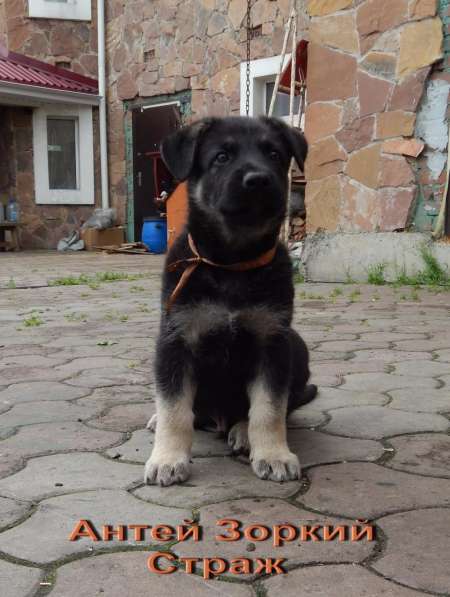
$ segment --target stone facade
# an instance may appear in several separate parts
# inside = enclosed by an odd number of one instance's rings
[[[409,229],[416,207],[416,171],[430,178],[430,167],[421,156],[425,145],[416,120],[431,66],[441,59],[443,34],[436,0],[349,0],[309,0],[308,7],[311,18],[308,72],[308,104],[306,116],[306,133],[312,145],[307,165],[307,226],[309,233],[322,229],[330,231],[391,231]],[[443,168],[436,174],[442,182]],[[442,121],[444,133],[447,137],[447,125]],[[448,104],[448,88],[444,102]]]
[[[443,28],[447,45],[450,16],[449,0],[303,0],[299,22],[300,36],[309,40],[307,131],[311,151],[307,164],[307,230],[382,231],[429,229],[435,220],[427,216],[438,211],[443,193],[447,144],[442,138],[447,134],[448,89],[450,85],[449,47],[444,46],[446,61],[442,62]],[[110,197],[121,222],[126,222],[131,187],[129,105],[155,101],[186,90],[192,94],[188,118],[240,113],[240,63],[245,60],[245,0],[108,0],[106,4],[108,133]],[[96,77],[96,4],[92,5],[93,23],[26,19],[26,0],[0,0],[0,36],[11,49],[53,63],[67,62],[74,71]],[[252,60],[280,54],[291,1],[255,0],[252,10]],[[85,209],[77,207],[57,208],[61,223],[59,233],[84,218]],[[439,103],[441,141],[434,147],[431,123]],[[44,217],[47,208],[35,206],[28,214],[34,222]],[[54,237],[46,224],[40,237]]]

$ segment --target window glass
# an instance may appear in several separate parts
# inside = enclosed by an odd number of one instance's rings
[[[290,108],[290,97],[289,93],[282,93],[278,92],[277,95],[273,115],[275,117],[282,117],[289,116]],[[274,82],[266,82],[266,114],[268,113],[275,84]],[[294,96],[294,115],[298,115],[299,104],[300,100],[300,96]]]
[[[47,125],[48,155],[49,189],[77,189],[77,122],[75,119],[53,118],[47,118]]]

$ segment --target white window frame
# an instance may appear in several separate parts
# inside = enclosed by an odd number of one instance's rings
[[[35,190],[35,204],[46,205],[93,205],[95,201],[94,171],[93,130],[92,108],[88,106],[73,106],[47,105],[33,110],[33,143]],[[76,119],[78,124],[76,137],[77,141],[76,153],[77,165],[77,189],[50,189],[49,184],[47,119],[52,118],[63,118]]]
[[[53,0],[28,0],[29,8],[28,16],[38,18],[91,21],[91,0],[67,0],[63,1]]]
[[[266,114],[266,83],[275,81],[277,75],[279,70],[281,59],[281,55],[250,61],[250,97],[249,116],[258,116]],[[240,66],[240,115],[246,115],[246,81],[247,77],[246,72],[246,62],[242,62]],[[290,60],[291,54],[286,54],[283,65],[283,70],[287,66]],[[294,125],[297,125],[297,115],[294,115]],[[288,124],[290,120],[289,116],[283,118]]]

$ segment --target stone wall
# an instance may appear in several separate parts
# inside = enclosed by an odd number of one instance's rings
[[[415,139],[417,112],[431,66],[442,57],[442,23],[437,14],[437,0],[308,0],[308,9],[311,17],[308,74],[308,105],[306,117],[306,130],[311,146],[307,167],[307,189],[306,202],[308,213],[307,227],[310,232],[322,229],[330,231],[394,231],[408,228],[416,208],[416,159],[425,146],[420,139]]]
[[[124,101],[146,101],[146,99],[190,89],[192,93],[191,115],[194,119],[209,115],[239,114],[240,100],[240,64],[245,58],[246,31],[243,25],[247,3],[243,0],[138,0],[131,2],[120,0],[109,0],[107,8],[107,29],[109,133],[111,196],[116,207],[123,214],[126,201],[124,146]],[[288,16],[290,0],[256,0],[252,10],[252,23],[257,35],[252,41],[252,59],[272,56],[280,53],[284,34],[284,25]]]
[[[5,16],[3,23],[4,35],[7,47],[11,51],[21,53],[52,64],[63,63],[68,64],[67,68],[86,76],[97,77],[97,40],[96,17],[96,0],[92,0],[92,22],[87,22],[52,19],[28,18],[28,0],[0,0],[0,18],[2,14],[2,4]],[[2,27],[0,23],[0,38],[2,33]]]

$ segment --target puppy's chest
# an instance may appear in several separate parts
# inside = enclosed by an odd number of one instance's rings
[[[236,309],[231,308],[219,302],[204,301],[194,305],[184,306],[176,310],[170,318],[170,326],[173,332],[182,336],[191,347],[195,348],[202,339],[213,336],[220,337],[221,341],[227,340],[231,342],[243,333],[249,334],[260,340],[275,334],[283,329],[286,314],[282,312],[277,312],[269,307],[262,305]]]

